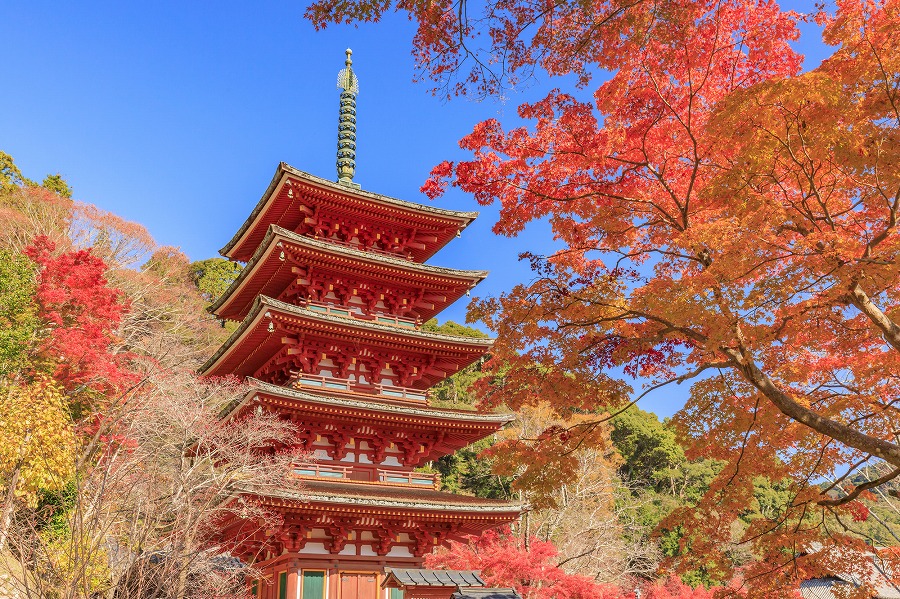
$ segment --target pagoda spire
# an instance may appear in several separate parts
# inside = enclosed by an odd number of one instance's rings
[[[358,80],[352,69],[352,50],[348,48],[346,52],[345,68],[338,73],[337,86],[341,91],[338,136],[337,169],[339,184],[359,189],[360,185],[352,181],[355,172],[356,142],[356,97],[359,92]]]

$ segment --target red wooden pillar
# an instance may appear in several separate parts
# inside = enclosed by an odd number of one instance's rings
[[[291,560],[286,564],[287,570],[286,599],[299,599],[299,563],[295,560]]]
[[[272,599],[271,581],[271,577],[267,569],[263,569],[260,573],[260,576],[258,590],[258,595],[259,599]]]
[[[339,599],[340,595],[340,574],[336,565],[327,569],[327,576],[329,577],[328,594],[328,599]]]
[[[266,594],[265,599],[278,599],[278,576],[275,567],[270,565],[265,568],[264,573],[266,583]]]

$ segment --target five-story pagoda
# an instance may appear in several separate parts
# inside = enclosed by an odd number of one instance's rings
[[[480,358],[490,346],[489,340],[424,332],[418,326],[455,301],[485,277],[486,272],[449,269],[423,263],[470,224],[477,214],[435,208],[362,191],[352,180],[355,168],[355,104],[358,87],[348,51],[346,65],[337,78],[341,90],[337,182],[327,181],[280,164],[266,192],[242,227],[221,252],[226,258],[247,263],[241,275],[211,308],[217,316],[242,323],[202,369],[204,375],[237,375],[251,383],[251,392],[227,414],[227,418],[249,409],[271,409],[296,423],[302,432],[296,442],[315,456],[315,462],[298,465],[288,476],[303,477],[303,492],[272,493],[254,498],[283,515],[281,524],[263,532],[235,519],[222,530],[234,555],[255,563],[266,575],[254,588],[259,597],[275,599],[376,599],[385,567],[415,568],[440,543],[512,521],[518,517],[519,507],[503,502],[440,492],[434,475],[415,472],[415,468],[491,434],[511,419],[507,416],[429,407],[427,388]]]

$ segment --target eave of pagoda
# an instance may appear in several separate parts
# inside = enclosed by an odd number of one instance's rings
[[[347,440],[354,440],[355,451],[365,453],[374,465],[385,460],[385,451],[392,446],[398,448],[401,453],[399,460],[404,467],[417,467],[467,446],[495,432],[515,417],[510,414],[493,414],[410,405],[398,402],[372,400],[361,395],[333,394],[281,387],[250,379],[251,389],[241,400],[229,406],[223,415],[235,416],[258,406],[277,412],[295,423],[300,433],[296,440],[297,445],[312,450],[317,437],[328,439],[330,456],[333,460],[341,460],[347,453]]]
[[[448,210],[405,201],[355,189],[308,174],[282,163],[278,167],[270,185],[250,215],[231,240],[220,252],[225,257],[243,262],[249,260],[261,242],[271,223],[295,232],[308,230],[324,237],[333,233],[340,236],[349,235],[348,228],[357,229],[356,233],[366,238],[362,242],[384,247],[389,251],[412,257],[415,261],[424,262],[473,221],[477,213]]]
[[[368,484],[351,481],[305,480],[301,491],[286,491],[282,493],[267,493],[258,499],[267,504],[287,509],[302,509],[315,504],[319,509],[333,512],[353,510],[363,514],[385,513],[412,516],[431,515],[440,519],[449,518],[445,513],[469,514],[473,517],[495,519],[497,515],[501,518],[516,518],[524,506],[497,499],[489,499],[434,490],[390,485]]]
[[[424,489],[401,488],[348,482],[305,481],[302,492],[271,492],[247,497],[282,516],[280,524],[261,530],[253,523],[234,518],[222,527],[223,542],[233,554],[252,561],[261,561],[287,552],[309,555],[314,543],[320,554],[340,556],[349,545],[364,545],[378,556],[392,556],[396,547],[403,547],[410,557],[420,558],[429,553],[437,546],[494,528],[515,521],[525,506],[506,502]]]
[[[362,376],[371,384],[382,384],[383,379],[391,379],[396,386],[425,389],[478,359],[490,348],[493,340],[447,335],[374,323],[370,321],[321,313],[311,309],[292,305],[263,296],[258,296],[247,316],[235,332],[200,370],[201,374],[214,376],[231,375],[256,378],[282,385],[302,373],[319,376],[325,368],[334,379],[346,379],[349,375]]]
[[[468,271],[426,265],[403,259],[357,249],[296,234],[276,225],[271,225],[254,255],[239,276],[226,291],[208,310],[220,317],[232,320],[241,320],[247,315],[257,295],[263,295],[294,303],[299,299],[310,298],[316,299],[329,293],[337,293],[345,306],[355,300],[363,305],[363,294],[366,301],[374,304],[380,298],[398,316],[426,321],[457,300],[487,276],[487,271]]]

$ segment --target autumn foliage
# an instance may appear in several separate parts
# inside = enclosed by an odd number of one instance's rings
[[[477,537],[469,537],[467,541],[451,543],[449,549],[439,550],[426,558],[426,567],[457,570],[478,569],[488,586],[515,589],[525,599],[635,599],[637,591],[642,599],[713,599],[717,589],[693,588],[674,576],[660,583],[633,581],[628,586],[636,590],[625,590],[619,587],[599,583],[590,577],[568,573],[558,565],[558,552],[552,543],[532,537],[527,543],[508,529],[489,531]]]
[[[471,537],[467,543],[454,543],[449,550],[440,551],[425,558],[427,567],[449,569],[477,569],[489,587],[513,587],[526,599],[616,599],[623,596],[615,588],[597,584],[588,577],[567,573],[554,562],[557,552],[552,543],[533,538],[527,548],[522,540],[506,531],[489,531],[478,537]]]
[[[262,524],[269,515],[254,505],[236,503],[245,485],[264,487],[281,483],[288,465],[296,456],[289,451],[269,456],[269,442],[290,445],[294,427],[268,414],[251,414],[224,424],[219,420],[222,407],[247,392],[237,381],[203,380],[192,371],[227,334],[204,309],[207,303],[185,255],[173,248],[158,248],[144,227],[68,197],[69,187],[59,176],[49,176],[43,188],[22,176],[8,155],[0,153],[0,336],[0,426],[5,434],[0,444],[0,568],[4,589],[23,597],[166,596],[170,597],[243,595],[242,571],[215,568],[217,522],[235,510]],[[168,555],[162,566],[147,556]]]
[[[80,249],[54,255],[55,245],[45,236],[40,236],[23,252],[38,266],[35,297],[43,327],[42,340],[38,349],[41,360],[54,363],[53,376],[69,393],[79,387],[86,387],[102,393],[112,393],[136,378],[125,365],[126,355],[113,353],[116,331],[127,308],[126,301],[119,290],[109,287],[106,278],[107,265],[88,249]]]
[[[460,143],[472,159],[437,165],[422,191],[435,198],[450,184],[501,210],[494,231],[515,236],[531,221],[547,219],[562,249],[549,256],[527,254],[536,278],[500,296],[474,302],[469,317],[485,321],[500,336],[480,390],[483,406],[523,407],[548,402],[571,424],[544,432],[545,471],[564,476],[572,472],[566,443],[595,426],[582,420],[589,413],[598,421],[671,384],[690,384],[690,399],[674,419],[694,458],[710,458],[723,465],[700,502],[672,513],[659,533],[679,535],[679,550],[668,566],[727,580],[737,574],[728,552],[736,523],[754,499],[756,480],[778,481],[785,493],[775,508],[740,532],[737,540],[757,557],[741,573],[739,593],[759,597],[791,596],[800,580],[844,571],[865,579],[865,534],[855,525],[868,517],[860,498],[900,474],[900,447],[896,440],[897,373],[900,357],[900,280],[897,221],[900,204],[900,56],[900,3],[844,0],[814,16],[835,53],[814,70],[800,74],[801,58],[789,44],[798,37],[797,16],[770,2],[591,2],[587,3],[487,2],[482,13],[463,3],[320,2],[307,13],[317,25],[343,20],[376,20],[388,9],[407,11],[420,24],[414,51],[425,76],[447,93],[492,93],[535,72],[576,75],[577,87],[518,107],[526,126],[507,129],[496,118],[480,123]],[[505,448],[525,459],[541,454],[540,446],[509,442]],[[880,476],[867,481],[858,468],[886,465]],[[609,75],[590,91],[597,72]]]

